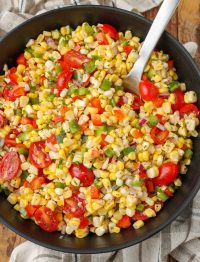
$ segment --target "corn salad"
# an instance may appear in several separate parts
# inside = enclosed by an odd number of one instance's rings
[[[176,189],[182,185],[180,174],[185,174],[192,157],[192,138],[198,135],[196,128],[199,123],[198,116],[199,112],[196,106],[197,96],[194,91],[187,91],[184,83],[179,82],[173,62],[167,54],[157,50],[153,52],[146,67],[139,87],[140,97],[123,90],[122,82],[136,61],[141,46],[140,39],[128,30],[124,33],[107,24],[91,25],[84,23],[74,30],[68,25],[52,31],[44,31],[37,38],[29,40],[24,51],[16,60],[17,65],[12,67],[4,66],[4,74],[0,76],[0,159],[0,185],[8,200],[24,219],[31,219],[47,232],[60,231],[64,234],[73,234],[80,239],[92,232],[100,236],[106,233],[119,233],[121,229],[131,227],[138,229],[144,225],[144,221],[155,216],[162,208],[165,201],[173,195]]]

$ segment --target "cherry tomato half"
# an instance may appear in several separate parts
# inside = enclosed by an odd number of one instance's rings
[[[41,206],[37,205],[34,205],[28,204],[25,208],[26,212],[28,216],[28,217],[32,217],[37,209]]]
[[[174,181],[176,178],[179,172],[179,166],[176,164],[172,162],[164,162],[159,168],[159,175],[153,179],[154,184],[158,186],[167,185]]]
[[[131,51],[132,51],[133,47],[128,45],[129,46],[124,46],[124,51],[128,56]]]
[[[11,89],[6,87],[3,89],[3,98],[4,96],[5,100],[14,101],[16,100],[16,98],[13,93]]]
[[[70,67],[78,69],[82,68],[84,62],[85,63],[87,59],[87,56],[84,55],[79,52],[74,50],[71,50],[69,51],[64,55],[64,59],[65,63],[69,65]]]
[[[0,177],[4,179],[5,180],[10,180],[15,177],[16,177],[20,169],[20,166],[21,162],[19,156],[17,152],[9,152],[5,154],[0,163]]]
[[[50,209],[48,207],[42,206],[37,209],[34,214],[35,220],[40,227],[44,230],[48,232],[52,232],[56,231],[58,227],[58,222],[59,224],[56,213],[54,212]]]
[[[80,221],[79,229],[83,229],[87,227],[88,226],[90,222],[88,218],[84,217],[82,217],[81,216]]]
[[[175,101],[175,102],[176,103],[172,104],[172,108],[173,112],[179,110],[185,105],[184,98],[184,92],[182,90],[178,89],[174,91]]]
[[[88,187],[89,186],[93,183],[94,179],[94,175],[92,171],[88,169],[82,164],[78,165],[76,164],[72,164],[69,169],[70,174],[74,177],[78,178],[82,183],[84,187]]]
[[[109,36],[115,40],[118,40],[119,38],[119,36],[117,30],[112,26],[108,24],[99,24],[98,27],[100,30],[106,33],[108,33]]]
[[[39,141],[37,142],[33,142],[30,146],[29,151],[30,161],[35,167],[39,168],[43,168],[48,167],[51,163],[52,161],[48,153],[46,152],[45,151],[45,143],[43,141]]]
[[[68,86],[68,84],[73,74],[73,71],[71,70],[65,70],[61,72],[58,76],[58,78],[56,84],[58,90],[61,91],[65,88],[69,87]]]
[[[126,215],[125,215],[118,221],[117,226],[121,228],[126,228],[130,227],[131,223],[130,221],[130,217]]]
[[[183,114],[189,114],[193,112],[197,115],[195,116],[198,117],[199,115],[199,109],[193,104],[185,104],[180,110],[180,115],[183,116],[185,115]]]
[[[146,101],[153,101],[157,99],[158,95],[158,90],[156,86],[151,82],[148,80],[141,80],[139,86],[139,91],[142,99]]]
[[[101,114],[105,111],[104,110],[101,105],[101,103],[99,99],[100,98],[94,97],[93,97],[90,102],[91,102],[91,105],[96,108],[98,109],[98,113]]]
[[[170,131],[166,130],[163,131],[159,129],[159,128],[155,126],[156,127],[153,127],[150,133],[151,137],[154,141],[155,144],[164,144],[166,141],[169,134],[169,132]]]
[[[140,108],[141,105],[142,107],[143,103],[139,96],[135,95],[134,96],[134,100],[131,106],[131,109],[135,110],[139,110]]]
[[[23,53],[20,55],[19,56],[16,60],[17,64],[21,64],[26,66],[27,62],[27,61]]]
[[[105,34],[101,32],[97,34],[96,37],[99,44],[100,45],[108,45],[109,44]]]
[[[134,216],[133,215],[133,220],[143,220],[143,221],[148,219],[150,218],[143,213],[144,212],[138,211],[136,209]]]
[[[84,199],[80,198],[78,195],[78,193],[73,193],[71,197],[64,200],[64,206],[62,207],[65,214],[66,214],[67,218],[78,217],[80,217],[84,215],[85,211],[85,203]]]

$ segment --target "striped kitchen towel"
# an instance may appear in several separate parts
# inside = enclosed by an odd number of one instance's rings
[[[163,262],[168,261],[169,255],[178,261],[183,262],[187,262],[191,261],[196,262],[200,262],[200,192],[199,192],[190,207],[173,222],[161,232],[137,245],[116,252],[90,255],[79,255],[62,253],[48,249],[42,247],[27,241],[15,248],[12,253],[10,260],[10,262],[53,262],[59,261],[74,262],[74,261],[85,262],[154,262],[158,261]],[[152,8],[160,4],[162,0],[103,0],[105,1],[96,0],[85,1],[75,0],[0,0],[0,36],[3,36],[7,32],[20,23],[36,14],[44,12],[48,10],[69,5],[84,4],[100,4],[123,8],[130,11],[143,12]],[[197,45],[194,43],[187,44],[187,49],[194,55]]]

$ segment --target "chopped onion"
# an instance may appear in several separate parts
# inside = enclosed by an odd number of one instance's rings
[[[158,128],[162,131],[166,130],[165,126],[159,123],[156,125],[157,127]]]
[[[30,91],[30,87],[29,84],[26,83],[24,86],[25,91]]]
[[[142,126],[147,122],[147,119],[143,118],[145,119],[140,120],[139,125]]]
[[[141,163],[139,166],[139,170],[141,173],[144,169],[144,167]]]
[[[50,37],[48,37],[46,41],[47,41],[47,43],[49,46],[50,47],[55,50],[57,49],[57,46],[54,40]]]
[[[163,93],[159,95],[159,97],[164,98],[168,98],[170,95],[170,93]]]

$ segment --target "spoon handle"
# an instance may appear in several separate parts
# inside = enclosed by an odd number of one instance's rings
[[[161,36],[178,5],[180,1],[181,0],[164,0],[162,5],[159,10],[146,37],[141,48],[139,53],[139,57],[131,70],[128,75],[132,77],[136,77],[138,82],[139,81],[140,81],[145,66],[152,52]]]

